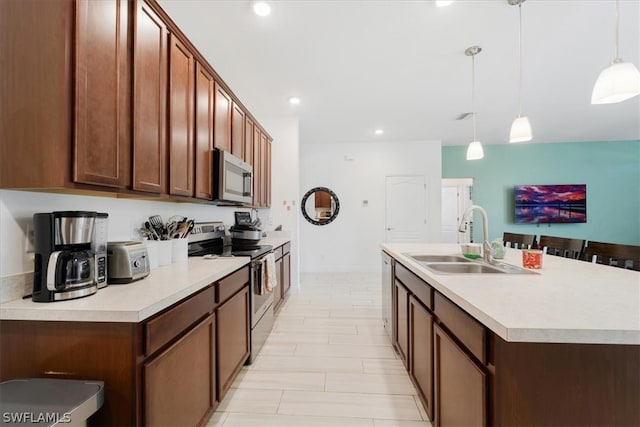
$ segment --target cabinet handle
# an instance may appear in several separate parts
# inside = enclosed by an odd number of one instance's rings
[[[386,228],[387,231],[393,230],[393,228]]]

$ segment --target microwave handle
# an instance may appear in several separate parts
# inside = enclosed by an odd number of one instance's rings
[[[252,196],[252,173],[250,172],[247,172],[243,173],[243,196]]]

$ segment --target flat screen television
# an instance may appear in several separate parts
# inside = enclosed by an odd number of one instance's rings
[[[586,196],[586,184],[571,184],[569,185],[516,185],[514,190],[515,208],[515,223],[587,223]]]

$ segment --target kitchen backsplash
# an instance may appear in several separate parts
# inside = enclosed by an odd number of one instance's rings
[[[0,293],[13,295],[15,291],[5,290],[5,285],[12,288],[19,287],[20,281],[32,279],[17,279],[27,273],[33,273],[33,252],[27,252],[27,229],[31,226],[33,213],[67,210],[84,210],[109,213],[108,236],[109,241],[122,240],[142,240],[137,230],[151,215],[158,214],[165,220],[174,215],[181,215],[200,221],[218,220],[230,225],[234,223],[234,211],[239,210],[249,210],[245,208],[223,207],[201,204],[146,201],[107,197],[84,196],[7,190],[0,190],[0,279]],[[274,229],[269,223],[270,209],[261,209],[259,215],[265,230]]]

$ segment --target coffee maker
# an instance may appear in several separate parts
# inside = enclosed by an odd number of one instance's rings
[[[33,215],[35,249],[33,293],[31,298],[35,302],[49,302],[72,299],[87,296],[97,292],[97,284],[95,278],[94,265],[95,261],[92,249],[92,243],[95,219],[98,213],[83,211],[61,211],[49,213],[37,213]]]
[[[107,278],[107,255],[108,233],[108,213],[97,212],[94,227],[92,242],[92,250],[95,257],[94,266],[96,286],[100,289],[105,287],[108,285]]]

